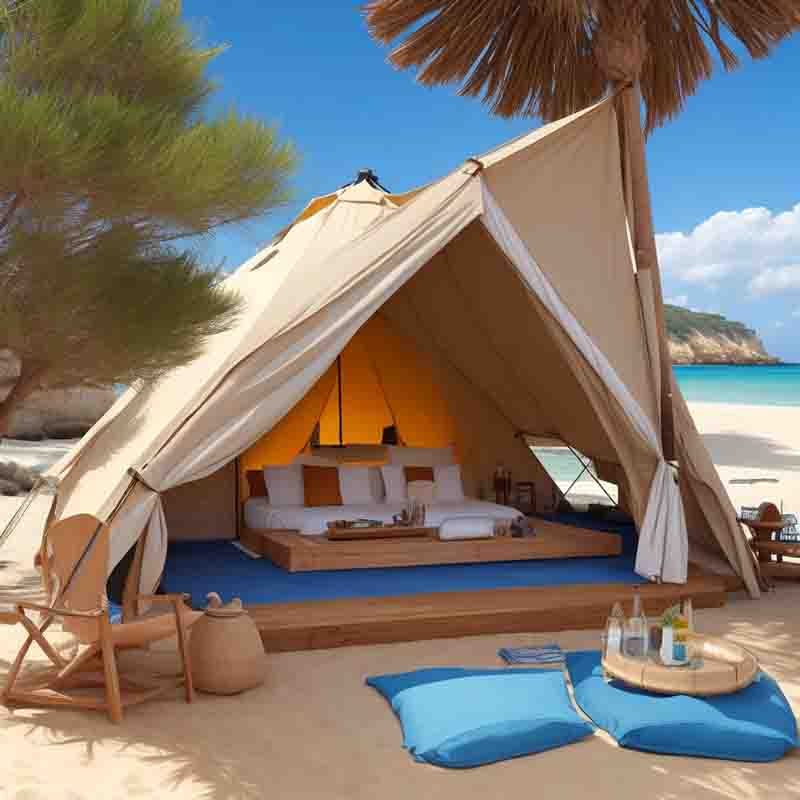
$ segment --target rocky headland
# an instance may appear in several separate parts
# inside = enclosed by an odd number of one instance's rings
[[[769,354],[755,331],[740,322],[729,320],[722,315],[696,312],[677,306],[665,305],[665,312],[670,354],[674,364],[729,364],[734,365],[777,364],[781,361]]]

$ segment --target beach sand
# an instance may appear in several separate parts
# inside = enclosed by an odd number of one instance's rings
[[[690,407],[693,417],[737,511],[741,505],[757,505],[764,500],[775,502],[779,507],[783,504],[784,511],[800,514],[800,407],[731,405],[714,403],[692,403]],[[731,484],[731,480],[762,478],[776,478],[779,483]]]
[[[609,799],[644,797],[665,800],[777,800],[800,797],[800,752],[766,765],[658,756],[618,748],[603,732],[573,746],[473,770],[445,770],[415,763],[402,748],[400,727],[385,702],[362,682],[367,675],[440,665],[498,666],[498,646],[558,640],[565,649],[597,648],[596,632],[568,632],[556,634],[488,636],[270,655],[268,684],[238,697],[225,698],[199,694],[195,703],[187,706],[179,694],[129,710],[120,726],[111,725],[103,715],[46,709],[0,710],[0,797],[21,800],[68,798],[191,798],[375,800],[459,798],[465,800],[520,796]],[[783,500],[787,511],[800,508],[800,410],[696,404],[692,409],[736,504],[755,504],[762,499]],[[757,602],[737,593],[724,609],[697,611],[697,627],[703,632],[727,637],[755,651],[764,668],[778,679],[797,714],[800,707],[800,584],[783,583]],[[37,531],[33,516],[0,552],[4,564],[0,577],[6,600],[36,590],[37,578],[30,567]],[[175,650],[169,645],[147,654],[123,654],[123,668],[132,668],[141,657],[165,670],[176,670]],[[18,629],[0,627],[0,682],[23,638]],[[781,483],[754,487],[729,485],[731,477],[776,476]],[[0,498],[0,526],[20,502],[14,498]]]

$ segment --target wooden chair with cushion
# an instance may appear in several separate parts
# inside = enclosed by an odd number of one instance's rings
[[[183,595],[136,595],[131,606],[136,609],[147,603],[150,611],[118,623],[112,623],[106,591],[106,576],[109,553],[109,527],[90,515],[78,515],[55,523],[46,532],[41,552],[43,576],[49,600],[46,604],[23,602],[16,604],[16,621],[26,629],[28,636],[11,667],[1,698],[5,705],[35,705],[76,707],[106,711],[113,722],[120,722],[124,706],[142,702],[175,687],[175,681],[159,681],[158,685],[142,685],[118,673],[117,650],[140,647],[176,634],[183,668],[182,672],[186,701],[191,703],[194,693],[190,669],[187,630],[202,614],[186,606]],[[47,640],[46,631],[57,618],[62,621],[63,630],[76,638],[78,646],[75,656],[68,660]],[[53,668],[38,671],[31,677],[21,676],[20,671],[30,648],[35,641],[53,664]],[[29,612],[37,612],[42,615],[38,625]]]

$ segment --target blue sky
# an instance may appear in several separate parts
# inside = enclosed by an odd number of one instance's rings
[[[411,73],[396,71],[385,62],[387,51],[370,40],[358,4],[344,0],[282,4],[243,0],[228,4],[213,0],[184,0],[184,12],[209,44],[226,43],[231,47],[212,64],[211,73],[222,84],[213,106],[221,110],[230,106],[277,124],[282,135],[294,141],[302,156],[302,167],[294,183],[295,201],[260,220],[216,234],[207,244],[208,254],[233,269],[290,220],[311,196],[331,191],[351,179],[360,167],[372,167],[391,191],[403,191],[441,176],[469,157],[540,124],[539,119],[494,119],[478,100],[458,98],[453,87],[427,89],[416,84]],[[794,36],[765,61],[747,61],[734,73],[716,72],[677,119],[652,135],[647,149],[666,298],[695,309],[722,313],[755,327],[770,351],[785,359],[800,362],[800,168],[797,142],[800,129],[800,37]]]

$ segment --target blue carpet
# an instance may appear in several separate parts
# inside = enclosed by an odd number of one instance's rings
[[[541,518],[587,530],[592,530],[603,532],[616,533],[622,537],[622,554],[634,558],[638,539],[634,523],[614,522],[602,519],[586,512],[571,511],[569,512],[558,512],[554,514],[540,514]]]
[[[261,604],[349,598],[381,597],[433,592],[448,592],[549,585],[617,583],[636,584],[643,580],[633,572],[633,556],[559,559],[469,564],[325,571],[289,573],[266,559],[252,560],[227,541],[177,542],[170,544],[162,585],[164,592],[188,592],[194,605],[204,606],[207,592],[217,591],[226,602],[236,595],[246,604]]]

